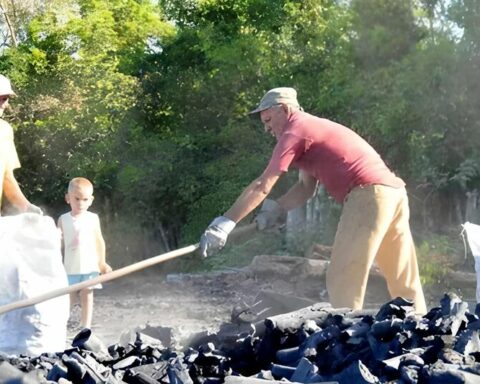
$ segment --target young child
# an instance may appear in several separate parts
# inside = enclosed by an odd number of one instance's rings
[[[105,273],[111,272],[112,268],[105,261],[105,244],[102,234],[98,215],[88,211],[94,199],[92,183],[87,178],[77,177],[70,181],[65,199],[71,207],[71,211],[59,217],[58,226],[62,233],[64,254],[64,263],[70,285],[82,282]],[[80,327],[85,328],[91,328],[93,309],[93,288],[101,288],[101,284],[80,290],[81,322]],[[78,292],[70,293],[70,301],[72,307],[76,301]]]

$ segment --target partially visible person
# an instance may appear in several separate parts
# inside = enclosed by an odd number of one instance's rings
[[[0,74],[0,206],[3,194],[4,202],[8,202],[8,208],[21,213],[29,212],[38,214],[33,215],[21,214],[0,217],[0,237],[2,241],[0,249],[0,269],[2,276],[0,280],[0,305],[6,305],[17,301],[31,299],[35,296],[44,294],[51,290],[64,288],[68,282],[62,265],[58,231],[52,218],[48,216],[43,216],[40,208],[30,203],[23,193],[14,175],[14,169],[21,167],[14,143],[13,129],[2,117],[11,97],[15,96],[8,78]],[[69,303],[67,297],[63,296],[45,302],[8,312],[0,316],[0,350],[10,355],[20,355],[37,356],[42,353],[62,350],[65,346],[67,335],[66,329]]]
[[[13,130],[9,123],[2,118],[5,110],[8,107],[10,98],[16,95],[11,86],[10,80],[4,76],[0,74],[0,193],[0,207],[2,200],[2,194],[14,208],[20,212],[29,212],[42,214],[42,209],[29,202],[23,193],[14,175],[14,170],[20,167],[19,159],[15,148]]]
[[[63,241],[64,264],[70,285],[80,283],[112,271],[112,269],[106,262],[105,242],[102,233],[98,215],[88,210],[94,200],[92,183],[88,179],[81,177],[71,179],[65,199],[71,208],[70,212],[61,215],[58,221],[58,226],[62,233]],[[93,313],[93,289],[100,289],[102,285],[98,284],[93,287],[85,288],[77,292],[71,293],[70,298],[71,307],[76,303],[79,294],[81,310],[81,320],[80,327],[85,328],[91,328]]]
[[[250,113],[259,116],[266,131],[274,136],[277,142],[269,163],[263,173],[246,188],[229,210],[212,221],[200,239],[200,248],[204,257],[221,250],[235,225],[262,203],[282,175],[292,167],[298,168],[300,172],[299,181],[284,195],[276,201],[269,201],[270,208],[261,210],[257,219],[257,225],[259,229],[273,225],[280,215],[305,203],[315,192],[318,182],[322,183],[336,201],[343,204],[343,209],[336,233],[326,280],[330,301],[334,307],[362,308],[370,269],[375,260],[385,277],[391,298],[399,296],[413,301],[417,313],[426,314],[426,304],[420,280],[415,248],[409,225],[409,208],[405,183],[389,169],[379,155],[367,142],[351,129],[327,119],[317,117],[303,111],[298,103],[296,90],[288,87],[279,87],[271,90],[265,94],[257,108]]]

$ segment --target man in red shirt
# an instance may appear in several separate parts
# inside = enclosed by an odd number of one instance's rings
[[[331,303],[335,307],[362,308],[370,269],[375,260],[385,277],[391,298],[400,296],[414,301],[416,312],[421,314],[426,313],[426,305],[419,277],[415,248],[409,226],[409,209],[405,183],[391,172],[379,155],[368,143],[352,130],[337,123],[303,112],[299,105],[296,92],[293,88],[282,87],[273,89],[266,93],[255,110],[250,114],[259,114],[266,131],[276,137],[277,141],[270,161],[263,174],[250,184],[227,212],[213,220],[202,236],[200,242],[202,254],[207,256],[221,249],[237,223],[257,207],[268,195],[282,174],[294,167],[300,170],[299,180],[289,191],[274,203],[274,208],[258,221],[264,227],[272,224],[279,215],[303,204],[314,194],[318,182],[322,183],[335,200],[344,204],[334,243],[327,275],[327,287]]]

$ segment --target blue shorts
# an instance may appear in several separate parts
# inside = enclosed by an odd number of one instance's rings
[[[80,283],[94,278],[99,276],[99,272],[90,272],[92,273],[82,274],[71,274],[67,275],[69,285],[72,285]],[[102,289],[102,284],[98,284],[96,285],[88,288],[93,289]]]

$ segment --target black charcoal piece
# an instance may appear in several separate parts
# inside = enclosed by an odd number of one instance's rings
[[[394,317],[402,319],[405,319],[406,317],[414,312],[413,301],[409,300],[399,297],[398,297],[383,305],[375,316],[375,320],[379,321],[388,319]]]

